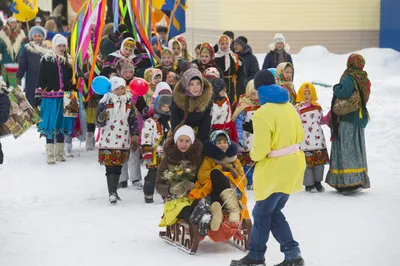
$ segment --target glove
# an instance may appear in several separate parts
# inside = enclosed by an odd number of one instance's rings
[[[177,195],[175,196],[180,196],[186,194],[187,189],[186,188],[185,184],[182,182],[179,183],[175,185],[171,186],[170,186],[169,190],[170,194]]]
[[[236,170],[231,166],[227,164],[224,164],[222,165],[223,171],[231,172],[230,173],[234,179],[238,178],[238,174]]]
[[[106,110],[103,111],[99,114],[97,119],[99,123],[101,123],[105,122],[108,118],[109,115],[108,114]]]
[[[184,185],[185,185],[186,191],[190,191],[194,189],[196,187],[195,183],[192,182],[187,180],[188,181],[183,181]]]
[[[40,97],[36,96],[35,99],[35,107],[39,107],[41,104],[42,97]]]
[[[139,144],[138,137],[139,136],[136,135],[132,136],[131,147],[132,152],[135,152],[138,148],[140,146]]]
[[[253,125],[251,120],[250,122],[245,122],[243,125],[243,130],[247,131],[248,132],[253,134],[254,133],[253,129]]]

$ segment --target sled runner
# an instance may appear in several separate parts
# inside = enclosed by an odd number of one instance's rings
[[[199,244],[204,238],[200,236],[197,224],[189,224],[182,220],[178,220],[175,224],[166,227],[165,231],[160,231],[159,236],[166,242],[176,247],[190,255],[195,255],[197,251]],[[252,227],[251,219],[244,219],[240,225],[236,230],[235,234],[227,241],[232,245],[243,251],[247,251],[249,246]],[[212,238],[212,233],[210,230],[208,237]],[[221,240],[216,242],[222,242]]]

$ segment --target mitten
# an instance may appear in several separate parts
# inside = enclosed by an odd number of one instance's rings
[[[99,123],[104,123],[108,118],[108,114],[106,110],[103,111],[99,114],[97,119]]]
[[[183,181],[184,185],[185,185],[186,191],[190,191],[194,189],[196,187],[195,183],[194,183],[190,181]]]

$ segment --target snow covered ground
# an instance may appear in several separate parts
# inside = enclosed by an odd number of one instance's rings
[[[134,190],[130,187],[119,191],[123,201],[114,206],[108,205],[104,168],[97,164],[97,152],[87,152],[75,142],[75,158],[50,167],[45,163],[44,139],[38,139],[36,128],[32,129],[18,140],[10,138],[1,139],[6,161],[0,168],[0,266],[104,266],[169,265],[180,266],[229,265],[230,260],[240,258],[246,254],[227,244],[217,244],[207,240],[201,243],[196,256],[189,256],[165,243],[158,236],[158,225],[163,207],[161,200],[158,196],[155,204],[145,205],[141,191]],[[374,48],[360,51],[367,61],[366,69],[372,82],[372,92],[368,106],[372,119],[366,130],[369,167],[372,188],[354,197],[340,196],[328,187],[326,193],[312,195],[301,192],[293,195],[284,211],[296,238],[300,243],[303,255],[308,265],[319,266],[386,266],[397,265],[400,242],[400,214],[398,204],[400,200],[400,185],[398,156],[400,148],[400,117],[398,106],[400,94],[400,54],[392,50]],[[299,54],[294,56],[296,89],[306,80],[333,85],[337,82],[345,68],[347,55],[330,54],[324,47],[305,47]],[[276,242],[271,236],[266,262],[268,266],[281,261],[283,257]],[[332,88],[317,86],[320,101],[326,112],[330,105]],[[254,207],[253,194],[249,192],[250,210]],[[259,55],[261,65],[265,55]],[[329,140],[329,131],[325,127],[325,133]]]

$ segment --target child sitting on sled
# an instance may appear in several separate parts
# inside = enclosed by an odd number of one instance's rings
[[[184,125],[177,130],[173,137],[168,139],[163,146],[164,154],[159,167],[156,179],[156,191],[166,199],[164,207],[164,214],[159,226],[162,227],[174,224],[178,219],[182,219],[189,224],[189,218],[193,211],[192,206],[193,200],[188,198],[188,194],[195,186],[196,176],[203,157],[203,146],[200,140],[195,139],[194,132],[191,127]]]
[[[229,223],[238,223],[245,218],[249,218],[248,210],[244,207],[247,203],[247,197],[245,191],[247,181],[241,163],[237,158],[238,150],[236,143],[231,141],[227,133],[222,130],[217,130],[212,133],[209,140],[204,143],[204,159],[200,167],[198,174],[198,179],[196,183],[196,188],[191,191],[190,198],[195,199],[200,199],[208,196],[212,199],[210,209],[212,217],[210,225],[211,231],[218,231],[223,220],[222,207],[229,213],[228,220]]]

